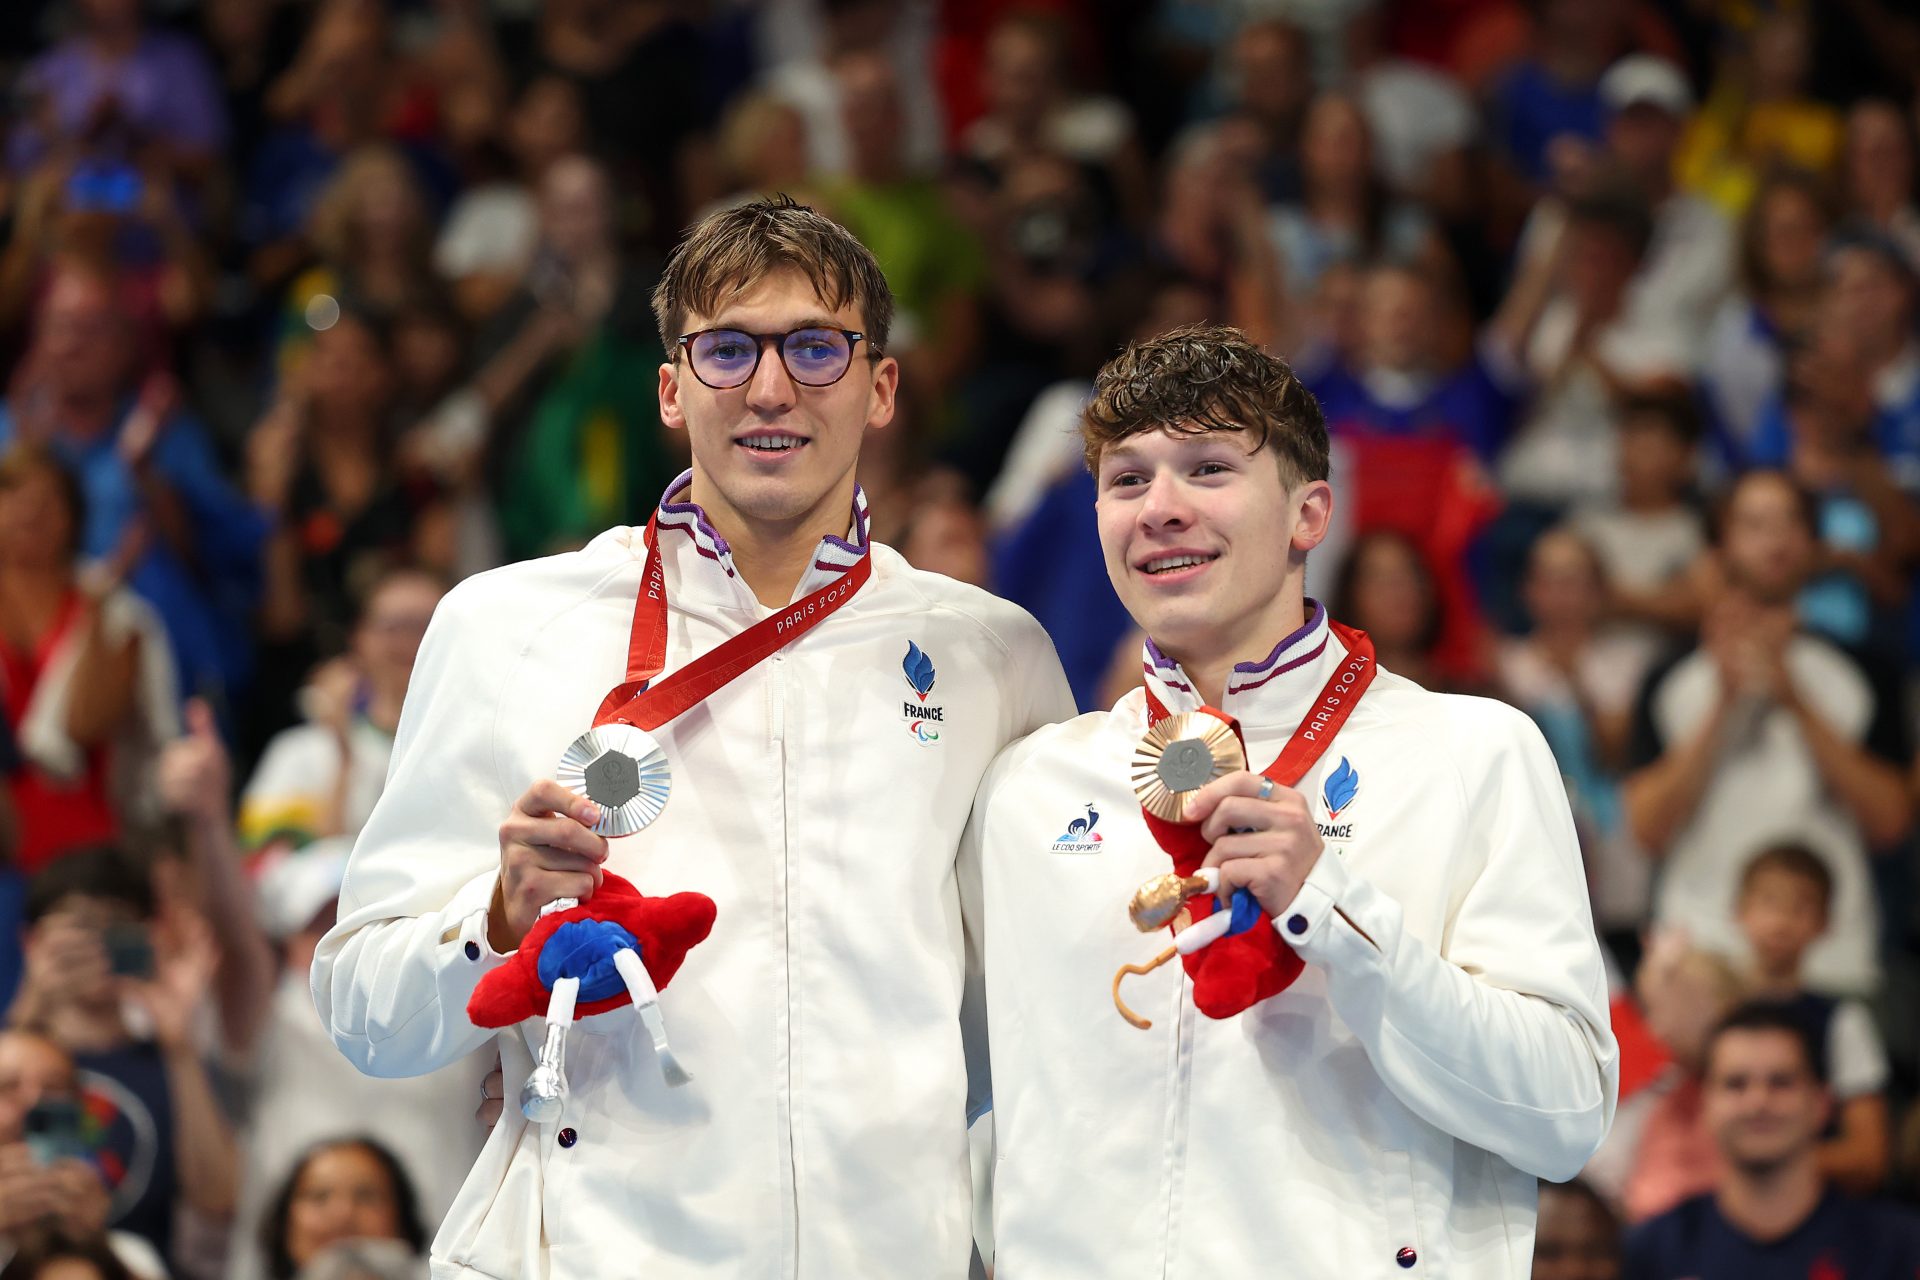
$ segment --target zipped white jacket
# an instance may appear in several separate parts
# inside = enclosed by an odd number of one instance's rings
[[[1599,1144],[1615,1110],[1617,1067],[1600,958],[1563,784],[1541,736],[1519,712],[1490,700],[1433,694],[1383,670],[1302,785],[1327,841],[1323,854],[1276,926],[1308,964],[1290,989],[1227,1021],[1198,1014],[1179,963],[1127,980],[1122,995],[1153,1027],[1137,1031],[1115,1011],[1109,989],[1118,965],[1152,959],[1168,938],[1136,932],[1126,911],[1134,889],[1171,866],[1146,829],[1128,782],[1130,757],[1146,726],[1143,693],[1132,691],[1113,709],[1042,730],[1003,753],[984,781],[962,854],[962,893],[981,892],[996,1154],[992,1189],[997,1280],[1232,1280],[1261,1274],[1327,1280],[1388,1276],[1526,1279],[1534,1236],[1535,1178],[1570,1179]],[[1317,604],[1309,623],[1262,661],[1235,668],[1222,707],[1241,722],[1256,767],[1272,761],[1346,655]],[[1172,713],[1200,706],[1185,674],[1148,646],[1147,679]]]
[[[983,592],[910,567],[886,546],[867,546],[863,499],[849,540],[825,539],[795,598],[818,589],[867,553],[876,558],[871,580],[830,619],[655,733],[673,763],[672,795],[656,824],[612,843],[608,866],[650,895],[699,890],[717,903],[717,922],[660,997],[668,1034],[693,1083],[668,1089],[640,1021],[624,1008],[576,1024],[568,1038],[566,1111],[555,1125],[529,1125],[512,1103],[538,1049],[539,1019],[500,1035],[509,1104],[433,1245],[433,1276],[516,1280],[654,1277],[965,1277],[972,1246],[961,1017],[965,954],[954,855],[981,774],[1006,742],[1071,712],[1071,699],[1051,643],[1030,615]],[[398,731],[388,785],[354,848],[336,925],[317,948],[313,996],[334,1041],[364,1072],[389,1077],[430,1072],[472,1051],[494,1034],[471,1026],[464,1009],[478,978],[503,962],[487,945],[487,916],[499,863],[497,829],[520,793],[554,768],[623,673],[645,549],[640,528],[616,528],[577,552],[507,567],[464,581],[441,603],[422,645]],[[671,498],[658,515],[670,611],[668,673],[765,616],[698,507]],[[926,658],[917,689],[902,666],[912,643]]]

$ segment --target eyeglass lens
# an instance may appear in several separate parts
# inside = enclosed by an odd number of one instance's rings
[[[694,372],[704,383],[718,390],[741,386],[753,376],[761,355],[762,341],[746,332],[725,329],[702,332],[689,343],[689,356]],[[780,339],[781,356],[790,377],[803,386],[827,386],[841,379],[851,362],[852,346],[844,333],[833,329],[809,328],[790,331]]]

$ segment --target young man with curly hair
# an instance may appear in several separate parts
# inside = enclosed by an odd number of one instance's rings
[[[994,1208],[997,1280],[1257,1275],[1525,1277],[1531,1251],[1537,1178],[1571,1178],[1601,1141],[1615,1106],[1617,1071],[1602,967],[1564,787],[1541,734],[1518,712],[1495,701],[1430,693],[1374,664],[1370,642],[1303,595],[1306,558],[1325,536],[1334,504],[1323,415],[1289,369],[1233,329],[1194,326],[1131,346],[1099,374],[1084,426],[1108,576],[1146,636],[1143,683],[1112,709],[1041,730],[1004,752],[984,779],[962,854],[963,894],[980,893],[997,1145]],[[1143,938],[1129,918],[1129,894],[1171,870],[1188,877],[1173,937]],[[1122,983],[1115,968],[1167,946],[1166,962]],[[1237,723],[1247,763],[1231,764],[1234,731],[1214,710]]]

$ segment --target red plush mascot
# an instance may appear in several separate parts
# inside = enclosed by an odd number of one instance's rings
[[[513,957],[480,981],[468,1003],[469,1019],[481,1027],[504,1027],[544,1013],[548,1029],[537,1068],[521,1092],[521,1108],[529,1119],[544,1123],[558,1117],[564,1085],[563,1041],[575,1017],[593,1016],[631,1003],[648,1031],[668,1084],[681,1086],[690,1078],[670,1052],[659,1006],[659,990],[667,986],[692,947],[707,938],[717,914],[713,900],[699,893],[679,893],[666,898],[645,897],[626,879],[608,872],[589,902],[561,898],[548,905]]]

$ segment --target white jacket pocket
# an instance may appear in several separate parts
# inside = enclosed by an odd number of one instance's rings
[[[444,1220],[432,1246],[435,1276],[487,1277],[499,1280],[546,1280],[547,1270],[542,1242],[543,1172],[540,1159],[540,1128],[527,1121],[516,1104],[520,1086],[534,1067],[533,1057],[516,1026],[495,1037],[500,1047],[505,1101],[500,1118]]]

